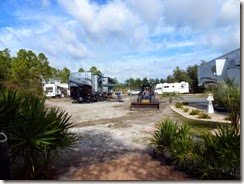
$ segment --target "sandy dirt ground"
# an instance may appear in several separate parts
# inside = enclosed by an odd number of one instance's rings
[[[137,97],[130,97],[123,97],[124,102],[108,102],[108,101],[83,104],[72,103],[71,99],[51,99],[46,101],[47,107],[57,107],[68,112],[72,116],[71,119],[75,127],[70,130],[78,135],[78,140],[70,152],[61,154],[60,158],[56,160],[50,169],[48,179],[73,180],[148,180],[177,180],[187,178],[185,174],[174,171],[168,166],[164,166],[158,167],[159,161],[152,161],[148,155],[151,151],[150,144],[150,139],[155,128],[155,124],[166,116],[170,116],[174,118],[175,114],[169,107],[169,103],[160,103],[160,110],[156,109],[134,109],[130,110],[130,103]],[[164,174],[161,172],[169,173],[171,174]]]

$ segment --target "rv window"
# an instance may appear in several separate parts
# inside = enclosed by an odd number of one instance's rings
[[[184,88],[184,84],[183,85],[182,83],[181,88]]]
[[[53,88],[52,87],[48,87],[47,86],[46,91],[51,92],[53,92]]]
[[[173,86],[172,86],[173,88],[175,87]]]
[[[164,88],[169,88],[169,86],[164,86]]]
[[[161,90],[161,88],[156,88],[156,90]]]

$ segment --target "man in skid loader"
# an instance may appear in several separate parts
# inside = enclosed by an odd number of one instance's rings
[[[142,94],[142,98],[145,99],[149,99],[150,95],[149,97],[150,93],[148,87],[146,87]]]

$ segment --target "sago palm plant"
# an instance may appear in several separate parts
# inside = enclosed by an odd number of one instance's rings
[[[53,159],[57,157],[59,152],[64,149],[69,148],[76,139],[75,135],[68,130],[73,126],[69,120],[70,118],[67,113],[56,108],[49,109],[45,108],[45,100],[36,96],[29,96],[22,94],[18,96],[16,92],[6,91],[0,100],[0,104],[5,104],[4,108],[6,109],[9,107],[12,109],[10,113],[15,115],[10,118],[6,117],[10,112],[6,115],[0,110],[0,117],[8,121],[2,126],[8,136],[12,162],[15,164],[20,160],[22,160],[22,169],[24,178],[29,179],[34,178],[37,174],[41,172],[50,164]]]
[[[172,120],[168,118],[166,118],[159,122],[156,127],[156,131],[154,133],[153,137],[151,141],[152,144],[156,146],[156,151],[160,153],[162,153],[166,151],[169,151],[172,143],[174,142],[178,129],[178,127],[177,122],[175,122]]]
[[[200,151],[196,152],[196,158],[198,162],[199,168],[199,172],[202,176],[202,178],[217,179],[236,179],[240,178],[240,133],[233,128],[229,128],[228,126],[224,127],[223,126],[218,128],[214,135],[209,133],[204,134],[203,137],[204,143],[200,150]]]
[[[190,127],[186,125],[181,125],[183,126],[180,126],[178,131],[175,137],[175,139],[172,143],[170,149],[171,158],[173,159],[176,166],[183,167],[183,168],[187,167],[187,164],[190,160],[192,156],[192,151],[194,147],[193,137],[190,133]]]

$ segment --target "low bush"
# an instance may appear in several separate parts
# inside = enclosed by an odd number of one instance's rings
[[[189,108],[185,107],[183,109],[184,112],[188,112],[189,110]]]
[[[183,105],[189,105],[189,102],[187,101],[183,101]]]
[[[5,90],[0,92],[0,129],[7,133],[8,138],[12,164],[15,169],[12,173],[18,173],[22,179],[32,179],[45,170],[54,159],[58,156],[60,151],[65,150],[71,146],[76,139],[75,134],[71,133],[69,130],[72,126],[69,120],[70,118],[67,113],[56,108],[47,109],[45,106],[45,100],[35,95],[18,93],[10,90]],[[19,164],[21,160],[21,165]]]
[[[151,143],[156,146],[155,149],[156,153],[161,154],[165,153],[163,152],[168,152],[176,167],[177,166],[185,166],[188,158],[190,154],[188,154],[189,150],[193,148],[193,141],[192,136],[189,136],[190,129],[189,126],[185,125],[179,126],[178,125],[177,121],[174,121],[168,118],[166,118],[157,124],[157,129],[154,134]]]
[[[198,115],[202,112],[200,110],[196,109],[192,109],[190,113],[188,114],[193,115]]]
[[[205,119],[211,119],[211,116],[209,114],[202,112],[200,113],[199,114],[198,118]]]
[[[229,115],[228,115],[233,126],[237,129],[238,125],[240,122],[240,116],[241,108],[240,110],[241,98],[241,92],[240,85],[238,86],[234,83],[234,79],[227,79],[226,83],[225,81],[218,82],[213,91],[214,101],[215,102],[222,107],[225,108]]]
[[[174,92],[165,92],[167,93],[163,93],[160,98],[163,99],[164,98],[168,98],[170,103],[172,103],[174,99],[176,99],[180,97],[178,93]]]
[[[215,134],[209,133],[205,133],[198,138],[198,140],[192,135],[188,126],[178,126],[177,122],[167,118],[163,120],[157,124],[157,128],[152,138],[151,142],[155,147],[156,153],[160,156],[164,156],[168,152],[169,158],[173,163],[176,168],[182,169],[193,176],[202,179],[240,179],[240,132],[233,128],[229,128],[228,126],[218,128]]]
[[[181,125],[183,126],[179,126],[174,140],[171,145],[170,150],[170,156],[173,161],[174,165],[177,167],[183,167],[183,168],[187,167],[188,162],[192,156],[192,151],[194,147],[193,138],[190,134],[190,127],[186,125]]]
[[[231,118],[229,116],[229,115],[223,119],[226,120],[231,121]]]
[[[170,148],[172,143],[174,142],[177,133],[178,127],[177,122],[175,122],[172,120],[168,118],[166,118],[161,121],[162,122],[157,123],[156,128],[156,130],[151,141],[152,144],[156,146],[156,150],[158,153],[162,153],[166,151],[169,151]]]
[[[228,126],[224,127],[223,126],[218,128],[214,135],[209,133],[204,134],[202,137],[204,141],[203,145],[200,147],[199,151],[195,152],[195,157],[198,165],[199,166],[195,168],[197,172],[201,174],[200,179],[219,179],[223,180],[228,179],[240,179],[240,132],[233,128],[229,128]]]
[[[177,102],[175,105],[176,108],[182,108],[183,107],[183,103]]]

